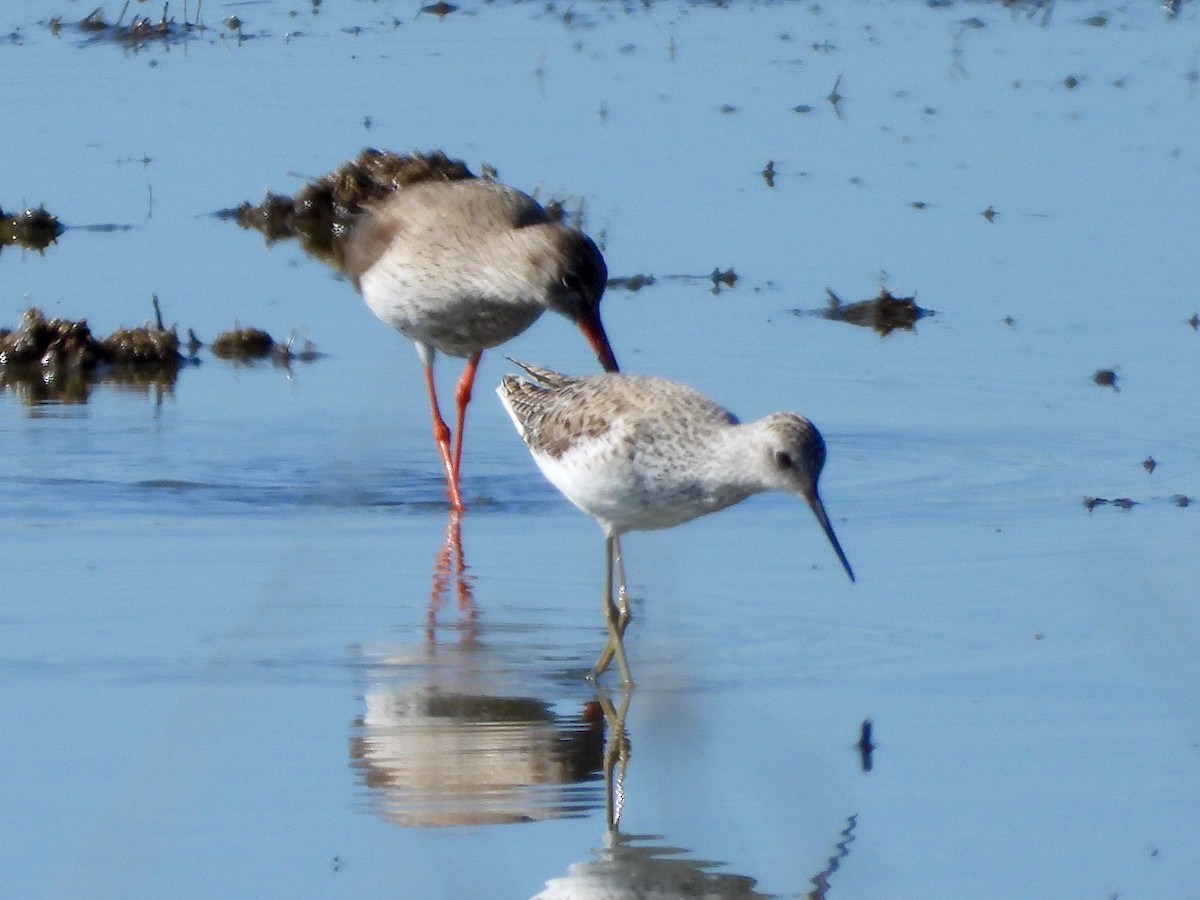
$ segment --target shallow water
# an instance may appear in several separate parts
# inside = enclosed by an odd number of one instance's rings
[[[109,330],[149,318],[155,293],[167,318],[207,339],[238,322],[311,339],[325,355],[313,364],[234,366],[205,354],[163,395],[98,386],[85,404],[29,404],[11,390],[0,397],[3,604],[0,608],[0,889],[14,897],[556,897],[705,895],[1192,898],[1200,879],[1200,627],[1195,604],[1197,510],[1175,498],[1200,494],[1195,230],[1199,7],[1058,3],[1048,12],[983,4],[469,5],[441,19],[395,2],[203,4],[205,32],[131,48],[70,28],[94,7],[19,1],[0,12],[0,65],[8,122],[1,207],[43,203],[71,228],[43,254],[3,248],[0,322],[11,326],[29,304]],[[655,274],[652,287],[608,294],[603,315],[622,366],[691,382],[745,417],[795,407],[818,422],[830,447],[821,491],[859,581],[849,584],[807,511],[787,497],[763,497],[672,532],[631,535],[623,544],[636,610],[627,645],[638,682],[625,717],[630,744],[618,837],[606,836],[600,703],[626,699],[582,680],[600,647],[601,532],[542,481],[489,390],[508,366],[500,352],[485,357],[468,428],[462,574],[442,560],[448,524],[416,357],[331,271],[288,242],[271,246],[210,214],[324,173],[365,146],[443,149],[520,187],[580,203],[615,275]],[[890,336],[797,312],[874,296],[882,284],[937,314]],[[504,352],[574,372],[595,368],[589,349],[566,322],[545,318]],[[855,743],[869,717],[877,746],[867,773]],[[708,273],[731,266],[739,281],[714,294]],[[1133,508],[1084,507],[1085,497],[1133,499]],[[220,24],[231,12],[243,19],[242,38]],[[1092,382],[1114,367],[1117,391]]]

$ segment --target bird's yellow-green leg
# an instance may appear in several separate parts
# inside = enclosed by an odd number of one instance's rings
[[[608,640],[591,673],[593,679],[598,679],[607,669],[615,654],[623,682],[628,685],[633,684],[622,641],[623,630],[628,620],[627,602],[623,621],[613,600],[612,581],[615,555],[619,557],[619,546],[617,537],[613,535],[606,538],[606,561],[605,590],[603,602],[606,624],[608,631]],[[619,590],[619,596],[624,597],[626,593],[622,566]]]
[[[613,542],[615,563],[618,581],[617,601],[618,621],[618,632],[622,638],[626,628],[631,618],[631,614],[629,606],[627,589],[619,536],[613,536]]]

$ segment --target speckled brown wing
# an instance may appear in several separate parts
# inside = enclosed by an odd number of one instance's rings
[[[516,362],[540,383],[532,382],[514,375],[504,375],[501,385],[506,401],[521,428],[521,436],[531,450],[557,459],[579,443],[601,436],[613,426],[614,420],[610,410],[596,409],[579,399],[586,399],[589,379],[571,377],[547,369]]]

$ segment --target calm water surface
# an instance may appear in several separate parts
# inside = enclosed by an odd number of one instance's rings
[[[1175,498],[1200,495],[1200,335],[1187,321],[1196,313],[1200,7],[990,4],[466,4],[442,20],[395,2],[203,4],[204,29],[181,41],[122,45],[74,28],[95,4],[17,1],[0,11],[0,72],[7,122],[0,207],[44,204],[71,228],[43,254],[3,248],[0,323],[12,326],[29,304],[108,330],[147,319],[156,293],[167,318],[207,339],[238,322],[311,339],[325,355],[311,365],[234,367],[205,354],[162,394],[98,386],[85,404],[28,404],[13,390],[0,395],[0,572],[0,892],[9,897],[572,897],[711,896],[1192,898],[1200,885],[1200,620],[1195,601],[1198,513]],[[601,646],[602,534],[542,481],[490,391],[507,365],[500,352],[485,357],[469,425],[461,560],[454,555],[415,353],[370,314],[345,281],[289,243],[271,246],[210,214],[271,190],[288,193],[365,147],[439,148],[583,212],[615,275],[656,275],[648,289],[609,292],[604,316],[622,366],[692,382],[745,417],[795,407],[815,419],[830,445],[822,493],[860,581],[849,585],[807,510],[786,497],[763,497],[673,532],[633,535],[624,542],[636,618],[627,639],[637,690],[599,692],[581,678]],[[810,315],[832,292],[851,302],[884,286],[937,312],[911,332],[877,333]],[[566,321],[545,319],[505,352],[575,372],[595,367],[590,351]],[[606,834],[603,703],[625,703],[630,752],[618,795],[620,834]],[[868,772],[854,743],[869,717],[877,746]],[[714,294],[708,273],[732,266],[739,281]],[[1092,382],[1099,368],[1115,368],[1118,391]],[[1085,511],[1085,496],[1136,501]]]

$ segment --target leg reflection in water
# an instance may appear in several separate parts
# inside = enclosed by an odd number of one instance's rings
[[[458,618],[455,626],[459,631],[458,642],[465,645],[474,644],[477,636],[476,611],[472,586],[474,578],[466,564],[461,535],[462,511],[451,510],[446,530],[445,540],[435,556],[430,602],[427,613],[426,640],[431,647],[437,643],[436,636],[438,614],[450,591],[452,583],[457,598]]]
[[[625,723],[632,695],[632,686],[627,681],[622,687],[619,705],[615,705],[604,688],[597,686],[597,699],[603,712],[607,728],[603,767],[605,794],[606,824],[609,835],[615,835],[619,830],[620,818],[624,802],[624,783],[627,770],[630,746]]]

